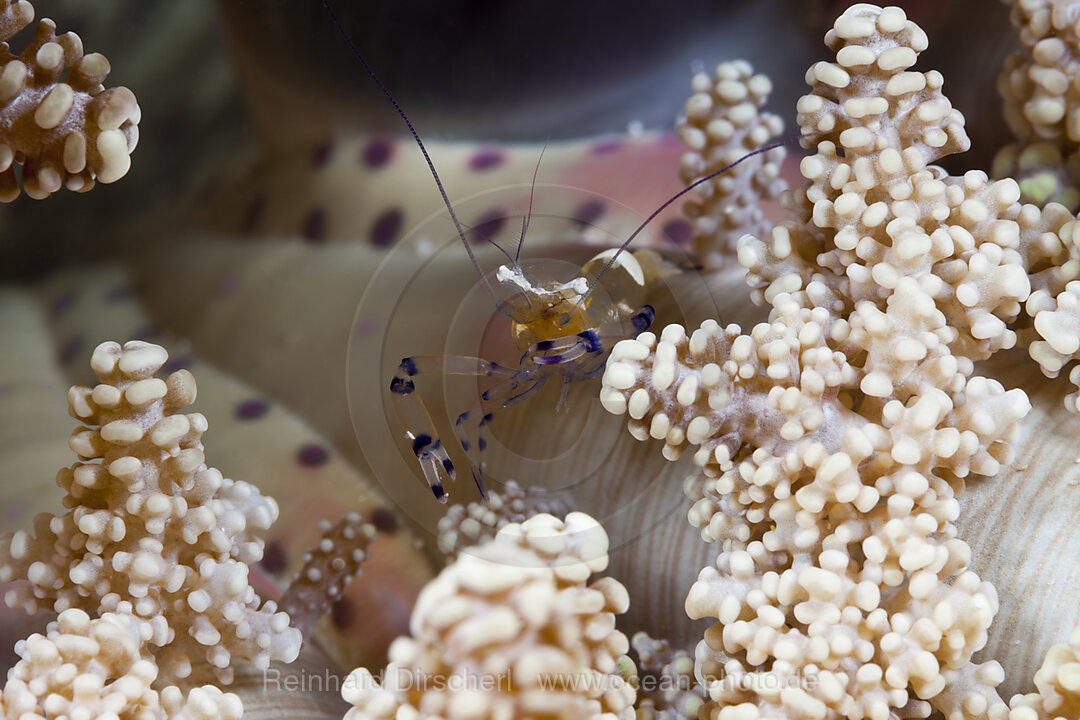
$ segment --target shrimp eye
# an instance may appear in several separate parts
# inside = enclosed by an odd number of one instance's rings
[[[564,326],[570,322],[571,318],[570,314],[565,312],[560,314],[558,322],[559,326]]]

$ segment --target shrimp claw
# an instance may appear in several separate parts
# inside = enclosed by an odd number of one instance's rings
[[[444,375],[467,375],[512,378],[516,372],[512,369],[481,358],[466,356],[417,356],[403,358],[396,373],[390,383],[392,405],[408,442],[420,465],[425,478],[438,502],[446,502],[447,494],[443,480],[456,480],[456,471],[453,463],[439,437],[429,411],[423,401],[415,391],[414,377],[421,374]],[[481,493],[485,493],[483,480],[474,469],[473,475]]]

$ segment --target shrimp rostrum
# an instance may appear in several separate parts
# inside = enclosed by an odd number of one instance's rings
[[[495,412],[522,402],[554,379],[562,383],[560,407],[564,407],[571,384],[600,376],[611,348],[618,341],[646,331],[655,319],[653,307],[642,304],[647,284],[664,272],[651,251],[627,252],[631,242],[654,219],[679,198],[750,157],[802,138],[798,137],[756,149],[726,167],[695,180],[658,207],[619,246],[600,253],[584,265],[578,275],[568,281],[552,279],[518,261],[532,211],[532,194],[514,255],[499,247],[508,260],[491,278],[483,272],[426,147],[406,114],[364,59],[327,2],[322,4],[365,70],[399,114],[421,152],[465,250],[500,311],[510,317],[513,339],[521,355],[515,367],[474,356],[415,356],[403,358],[390,384],[391,402],[405,436],[435,497],[442,503],[448,498],[444,480],[456,479],[456,468],[417,389],[415,380],[424,375],[457,375],[492,379],[493,384],[482,393],[476,406],[456,416],[455,438],[468,459],[469,469],[482,495],[486,496],[484,477],[487,427]]]

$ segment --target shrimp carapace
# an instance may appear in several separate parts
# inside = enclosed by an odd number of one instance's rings
[[[549,274],[543,264],[526,261],[515,267],[501,266],[496,273],[496,279],[500,285],[514,290],[502,304],[501,310],[511,318],[511,333],[519,351],[524,352],[537,343],[579,334],[590,329],[629,318],[640,308],[644,300],[646,279],[640,263],[629,253],[620,255],[613,270],[604,274],[599,288],[589,293],[590,286],[615,252],[611,249],[600,253],[589,260],[572,280],[565,282],[554,279],[539,279]]]

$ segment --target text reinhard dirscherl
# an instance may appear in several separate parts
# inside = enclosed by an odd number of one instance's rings
[[[356,673],[345,675],[327,669],[320,672],[272,668],[263,672],[263,690],[293,693],[322,692],[339,693],[350,685],[359,684],[361,690],[373,690],[378,687],[389,688],[407,693],[434,691],[457,692],[472,690],[497,693],[512,692],[513,684],[509,671],[498,673],[457,672],[452,674],[415,672],[404,668],[390,668],[375,675]],[[559,691],[595,695],[628,684],[645,693],[692,690],[696,682],[692,677],[648,674],[630,678],[595,672],[549,673],[537,676],[534,685],[548,691]],[[781,676],[765,671],[736,677],[730,676],[710,682],[745,691],[774,691],[788,688],[813,689],[820,681],[815,674]]]

